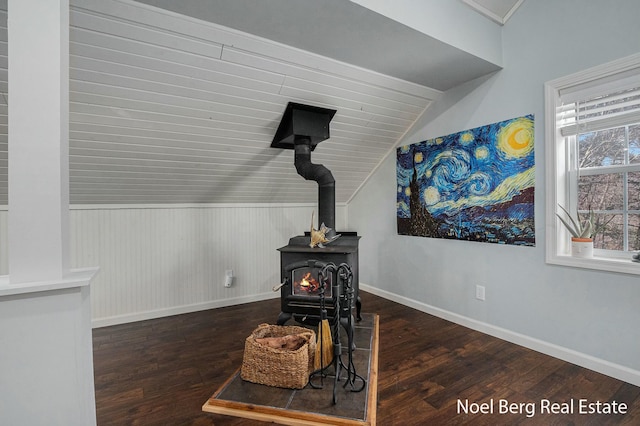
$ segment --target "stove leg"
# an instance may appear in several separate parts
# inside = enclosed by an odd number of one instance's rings
[[[361,314],[362,303],[361,302],[361,298],[358,296],[356,299],[356,319],[359,323],[362,319]]]
[[[280,313],[277,319],[277,323],[276,324],[281,326],[285,324],[288,320],[292,318],[292,314],[283,312],[280,312]]]

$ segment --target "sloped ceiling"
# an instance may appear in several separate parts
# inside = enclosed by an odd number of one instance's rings
[[[469,80],[469,76],[480,76],[498,70],[495,64],[461,50],[348,0],[228,0],[137,0],[138,2],[156,6],[171,11],[235,29],[290,46],[438,90],[445,91]]]
[[[336,201],[347,202],[413,123],[445,89],[497,70],[498,66],[444,44],[344,0],[295,1],[304,7],[291,11],[291,2],[236,0],[144,1],[166,7],[178,4],[185,9],[170,11],[128,0],[72,0],[70,39],[70,190],[71,204],[200,203],[297,203],[317,201],[316,185],[295,174],[292,151],[269,147],[288,101],[294,101],[338,110],[331,124],[331,137],[318,146],[311,159],[328,167],[336,179]],[[7,204],[7,54],[6,11],[1,15],[0,66],[0,144],[0,204]],[[282,28],[287,10],[299,15],[299,45],[265,37],[258,27]],[[245,20],[233,20],[239,9]],[[216,19],[241,29],[220,25]],[[319,41],[322,31],[330,38]],[[313,21],[305,21],[301,15],[313,17]],[[314,14],[301,13],[314,7]]]

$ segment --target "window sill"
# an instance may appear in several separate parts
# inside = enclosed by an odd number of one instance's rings
[[[634,262],[629,259],[620,259],[600,257],[595,256],[589,259],[583,258],[579,258],[568,255],[552,255],[547,259],[547,263],[578,268],[595,270],[640,275],[640,263]]]

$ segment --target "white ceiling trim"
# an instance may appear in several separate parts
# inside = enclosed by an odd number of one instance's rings
[[[524,0],[461,0],[465,3],[483,15],[495,22],[501,25],[505,25],[508,20],[519,7],[520,7]]]

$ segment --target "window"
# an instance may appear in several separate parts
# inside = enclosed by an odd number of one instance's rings
[[[640,264],[631,262],[632,253],[640,250],[640,54],[545,83],[545,92],[547,197],[546,258],[548,263],[611,271],[640,274]],[[594,240],[594,259],[571,258],[570,253],[569,235],[556,217],[558,204],[584,215],[593,210],[597,230]]]

